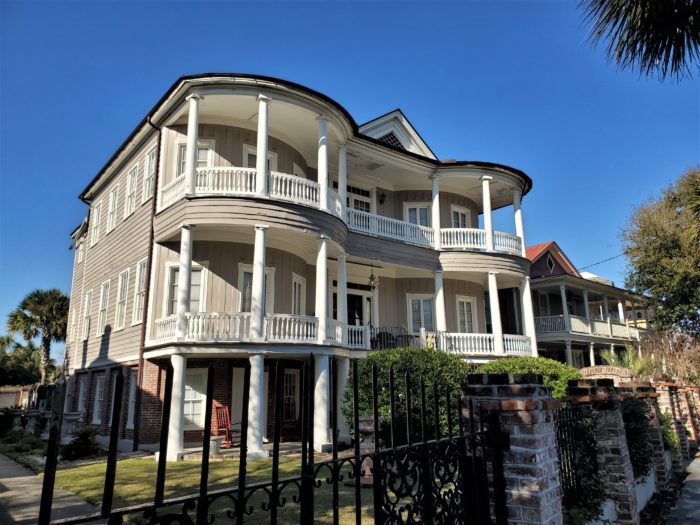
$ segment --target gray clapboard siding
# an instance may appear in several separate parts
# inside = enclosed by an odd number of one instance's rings
[[[383,262],[413,268],[420,268],[434,271],[439,268],[439,253],[432,249],[409,245],[402,242],[381,238],[371,237],[364,234],[349,232],[346,247],[347,255],[375,259]]]
[[[502,254],[478,252],[458,252],[440,252],[439,257],[439,261],[442,267],[443,271],[468,272],[475,272],[486,273],[490,271],[497,271],[524,276],[529,275],[529,261],[525,258]]]

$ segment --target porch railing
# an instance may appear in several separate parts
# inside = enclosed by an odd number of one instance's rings
[[[240,341],[249,339],[250,321],[250,313],[246,313],[203,312],[201,313],[188,313],[188,327],[187,340],[214,341]]]
[[[512,254],[513,255],[522,255],[522,243],[520,237],[507,233],[498,231],[494,231],[494,246],[495,250]]]
[[[504,334],[504,349],[506,354],[511,355],[522,355],[527,356],[531,355],[531,343],[530,338],[520,335],[516,335]]]
[[[170,206],[184,195],[185,187],[185,177],[181,175],[166,185],[161,192],[161,200],[160,207],[163,209]]]
[[[327,318],[326,323],[326,338],[329,343],[334,344],[342,344],[344,340],[343,334],[344,324],[332,318]]]
[[[482,250],[486,248],[486,234],[485,230],[474,228],[442,228],[440,231],[441,245],[441,249],[459,249],[466,250],[471,249]]]
[[[174,339],[176,334],[176,327],[177,319],[174,317],[168,317],[168,318],[157,320],[155,324],[156,332],[156,340],[159,342],[163,342],[169,340]]]
[[[369,326],[363,325],[358,326],[354,325],[347,325],[347,344],[350,348],[363,349],[367,350],[371,349],[370,332]]]
[[[374,236],[383,237],[400,240],[408,243],[431,248],[434,244],[434,232],[432,228],[418,225],[412,223],[348,208],[346,215],[347,223],[349,229]]]
[[[269,193],[271,197],[281,200],[293,202],[313,207],[319,207],[319,183],[293,175],[277,172],[270,172],[270,189]]]
[[[535,317],[536,332],[539,333],[562,332],[565,331],[565,325],[563,315],[556,315],[554,316],[547,316]]]
[[[619,338],[629,338],[629,334],[627,325],[621,324],[612,321],[611,325],[612,332],[612,337]]]
[[[435,333],[435,340],[436,348],[449,353],[462,354],[482,354],[486,355],[495,353],[494,334],[488,334],[460,333],[442,332]]]
[[[198,168],[196,175],[196,193],[222,195],[241,195],[254,194],[256,190],[256,168],[229,167],[211,167],[207,168]]]
[[[285,314],[269,314],[265,316],[265,340],[273,342],[308,343],[315,343],[317,340],[318,326],[318,320],[316,317]]]
[[[595,320],[591,320],[591,324],[592,330],[593,335],[605,337],[610,337],[610,327],[607,321]]]
[[[584,317],[578,316],[570,315],[570,319],[571,329],[572,332],[581,333],[587,334],[590,333],[590,325],[588,319]]]

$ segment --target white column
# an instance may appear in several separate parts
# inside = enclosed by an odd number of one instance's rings
[[[338,152],[339,156],[338,173],[338,192],[341,203],[343,220],[345,220],[346,213],[345,212],[347,200],[347,148],[344,142],[340,147]]]
[[[255,227],[255,238],[253,264],[253,273],[251,287],[251,302],[250,339],[254,341],[263,339],[264,335],[265,301],[266,239],[266,235],[267,225],[257,224]]]
[[[267,166],[268,160],[268,105],[271,99],[261,94],[258,97],[258,123],[257,134],[256,157],[256,193],[260,195],[268,195],[268,179],[269,175]],[[244,158],[244,165],[246,161]]]
[[[589,297],[588,290],[583,289],[583,293],[585,316],[587,320],[587,324],[589,333],[593,333],[593,329],[592,324],[590,312]]]
[[[315,306],[315,314],[318,320],[318,325],[317,340],[319,344],[324,344],[326,340],[327,320],[328,308],[327,304],[328,298],[327,255],[327,236],[320,236],[317,253],[316,266]]]
[[[167,461],[175,461],[181,459],[181,455],[184,448],[184,402],[186,378],[186,369],[187,359],[185,355],[174,354],[170,356],[173,369],[173,381],[171,403],[171,409],[168,430],[168,438]]]
[[[521,206],[522,194],[522,189],[516,188],[513,192],[514,219],[515,223],[516,236],[520,238],[521,244],[521,254],[524,258],[526,256],[526,252],[524,236],[524,229]]]
[[[565,354],[566,358],[566,362],[569,366],[573,366],[572,344],[570,340],[565,342],[566,346]]]
[[[249,355],[250,369],[249,402],[248,403],[248,421],[247,436],[248,458],[253,458],[267,457],[267,453],[263,450],[263,443],[265,427],[265,412],[266,402],[264,394],[264,356],[261,352]]]
[[[434,271],[435,293],[435,308],[436,318],[435,327],[438,332],[447,332],[446,320],[445,299],[443,280],[443,272],[439,270]]]
[[[618,308],[618,313],[619,321],[626,324],[625,308],[623,303],[622,300],[618,300],[617,306]]]
[[[203,98],[197,94],[193,94],[188,96],[186,100],[189,100],[187,135],[185,161],[185,191],[186,195],[194,195],[196,192],[196,165],[198,138],[198,123],[199,103]]]
[[[377,277],[377,282],[372,290],[371,303],[371,322],[372,326],[377,327],[379,326],[379,287],[380,283]]]
[[[603,316],[603,320],[609,320],[609,305],[608,296],[604,294],[603,299],[603,310],[604,308]]]
[[[589,346],[589,358],[591,365],[589,366],[595,366],[595,343],[590,341]]]
[[[503,354],[505,353],[501,320],[499,300],[498,296],[497,277],[497,272],[489,272],[488,275],[489,300],[491,317],[492,332],[494,337],[494,348],[496,354]]]
[[[568,309],[566,298],[566,288],[564,284],[560,284],[560,291],[562,306],[564,323],[566,332],[571,332],[571,327]]]
[[[531,352],[533,357],[537,357],[538,353],[536,341],[536,331],[534,317],[534,312],[532,300],[532,296],[530,286],[530,276],[525,276],[522,281],[521,288],[521,294],[523,322],[524,332],[526,336],[530,338]]]
[[[192,257],[192,227],[189,225],[181,225],[181,236],[179,262],[178,277],[178,285],[176,301],[176,339],[181,340],[187,336],[188,324],[187,314],[189,310],[190,300]]]
[[[441,241],[440,230],[441,226],[440,221],[440,203],[439,182],[439,178],[436,174],[431,176],[432,184],[432,203],[431,212],[432,226],[434,233],[434,247],[437,251],[441,249]]]
[[[315,375],[314,398],[314,450],[321,452],[324,445],[330,443],[329,435],[329,355],[315,354]]]
[[[337,373],[337,383],[336,387],[337,405],[335,408],[337,415],[338,441],[349,444],[350,442],[350,431],[342,412],[343,401],[348,380],[350,361],[348,357],[336,357]]]
[[[490,176],[481,176],[482,186],[482,197],[483,205],[484,227],[486,238],[486,248],[488,252],[494,252],[494,247],[493,229],[492,220],[492,211],[490,189],[490,182],[493,178]]]
[[[346,345],[348,341],[347,336],[347,273],[346,254],[339,254],[338,259],[337,301],[337,306],[336,311],[337,321],[341,324],[342,334],[342,343]]]
[[[323,210],[328,210],[328,124],[328,120],[324,117],[319,117],[319,124],[318,159],[318,167],[317,172],[319,188],[319,207]]]

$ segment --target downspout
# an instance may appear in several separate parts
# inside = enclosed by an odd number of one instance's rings
[[[149,232],[148,251],[142,322],[141,328],[137,374],[137,383],[135,403],[133,438],[133,451],[137,451],[139,444],[140,420],[141,396],[143,377],[144,354],[147,331],[149,306],[150,301],[151,276],[153,256],[154,232],[154,223],[157,206],[158,190],[158,183],[160,172],[160,157],[162,134],[162,129],[153,124],[150,114],[146,120],[150,126],[157,131],[158,135],[156,150],[156,169],[153,182],[153,193],[151,207],[151,216]]]

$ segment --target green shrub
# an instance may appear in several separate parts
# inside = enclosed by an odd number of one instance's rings
[[[551,387],[553,397],[560,398],[565,394],[567,386],[569,380],[575,380],[581,378],[580,372],[575,368],[551,359],[535,357],[512,357],[489,362],[481,366],[477,371],[481,373],[531,373],[543,375],[545,386]]]
[[[14,418],[11,408],[3,408],[0,412],[0,436],[4,435],[12,429]]]
[[[389,376],[392,366],[395,376],[396,416],[394,422],[396,431],[394,445],[406,443],[406,371],[411,373],[411,420],[414,439],[419,439],[421,430],[419,379],[423,378],[426,394],[426,416],[429,426],[426,433],[432,437],[434,432],[433,385],[439,385],[439,424],[441,435],[447,434],[447,420],[445,400],[445,387],[449,388],[454,397],[466,383],[466,378],[472,369],[471,365],[454,355],[432,349],[406,348],[373,352],[358,362],[359,414],[370,417],[373,413],[372,386],[372,366],[376,367],[378,379],[379,417],[379,438],[384,444],[389,444],[391,431],[390,418],[390,399]],[[350,428],[352,428],[353,384],[351,375],[345,394],[343,413]],[[455,406],[453,421],[457,429],[457,411]]]
[[[664,444],[664,448],[667,450],[676,450],[679,445],[679,440],[674,430],[672,417],[670,413],[667,411],[660,415],[660,426]]]
[[[640,478],[646,476],[651,468],[653,451],[650,441],[650,420],[647,406],[644,400],[636,398],[629,397],[624,399],[621,405],[622,412],[625,428],[626,438],[631,462],[635,478]]]
[[[5,433],[0,440],[0,449],[4,453],[12,455],[17,454],[25,454],[30,453],[34,455],[44,455],[46,450],[46,443],[36,436],[20,428],[15,428]]]
[[[103,451],[99,444],[95,441],[99,428],[92,426],[83,426],[76,429],[70,443],[61,448],[61,459],[68,460],[74,460],[101,455]]]

